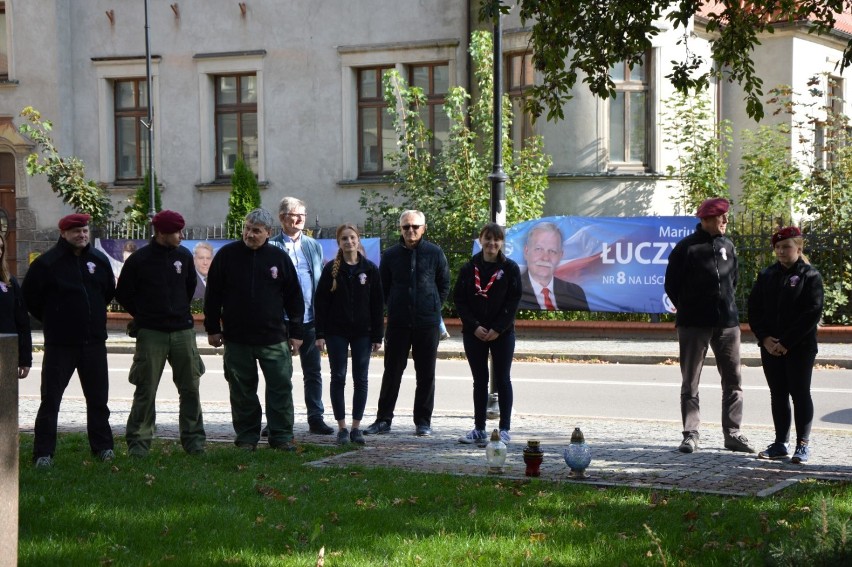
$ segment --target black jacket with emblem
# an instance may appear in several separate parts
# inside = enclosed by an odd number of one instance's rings
[[[723,235],[713,235],[702,229],[700,222],[695,232],[679,241],[669,256],[665,279],[665,292],[677,310],[676,326],[729,328],[739,325],[735,294],[738,277],[738,262],[733,243]]]
[[[515,314],[522,295],[522,285],[519,267],[513,260],[507,258],[502,262],[486,262],[481,251],[460,269],[454,290],[454,301],[461,321],[464,333],[473,333],[480,326],[503,334],[514,327]],[[483,289],[488,287],[489,282],[493,276],[495,280],[485,294],[478,293],[475,280],[475,267],[480,271],[479,287]]]
[[[303,339],[302,326],[304,315],[304,301],[295,267],[286,253],[268,241],[254,251],[241,240],[224,245],[214,256],[208,275],[204,309],[205,319],[205,329],[208,334],[223,334],[225,340],[240,344],[267,346],[287,341],[288,333],[282,316],[286,312],[289,322],[290,335],[297,340]]]
[[[61,237],[56,245],[35,259],[30,266],[22,285],[22,290],[27,309],[35,318],[43,323],[45,344],[77,345],[106,340],[106,310],[115,293],[115,278],[109,261],[103,253],[88,245],[83,249],[80,255],[75,255],[73,246]]]
[[[193,327],[193,321],[190,306],[197,282],[197,278],[192,253],[184,246],[169,247],[161,245],[153,238],[150,243],[129,256],[122,269],[116,290],[116,299],[134,318],[134,322],[138,327],[158,331],[169,332],[189,329]]]
[[[317,338],[324,338],[330,334],[349,338],[369,336],[371,343],[381,343],[384,335],[383,298],[382,286],[378,267],[359,253],[358,263],[351,267],[341,261],[336,278],[332,277],[334,261],[329,262],[323,269],[314,298],[314,304]],[[336,290],[330,291],[335,278],[337,282]]]
[[[822,314],[824,298],[823,281],[818,271],[801,258],[788,269],[777,263],[761,271],[752,289],[748,302],[748,313],[750,328],[761,345],[765,338],[771,336],[777,338],[787,350],[817,350],[817,326]]]

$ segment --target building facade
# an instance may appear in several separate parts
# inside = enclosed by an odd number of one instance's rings
[[[190,226],[215,225],[225,221],[232,166],[242,155],[259,178],[264,207],[274,210],[282,195],[298,195],[308,203],[309,225],[332,226],[345,221],[364,224],[358,200],[362,188],[387,188],[388,154],[395,149],[395,137],[382,100],[381,72],[392,67],[427,93],[431,104],[427,117],[439,146],[448,126],[439,104],[451,86],[472,86],[468,42],[471,30],[484,27],[477,19],[478,1],[322,0],[149,0],[148,13],[152,82],[150,98],[153,109],[153,164],[162,189],[163,206],[183,212]],[[143,177],[148,160],[145,3],[141,0],[0,0],[0,223],[17,244],[16,272],[23,275],[30,253],[44,250],[56,238],[55,220],[69,211],[42,177],[27,177],[24,165],[33,145],[17,132],[22,108],[32,105],[54,124],[53,138],[62,153],[79,157],[87,166],[87,177],[105,185],[120,213]],[[513,138],[533,133],[543,135],[546,152],[553,157],[545,214],[617,216],[673,214],[675,189],[663,173],[675,157],[664,146],[661,131],[664,101],[674,93],[666,77],[670,61],[682,58],[681,30],[666,30],[656,37],[641,68],[613,70],[618,97],[601,101],[580,86],[564,110],[565,120],[556,123],[515,118]],[[759,48],[755,56],[767,84],[799,81],[803,75],[838,59],[844,42],[840,37],[812,38],[795,27]],[[516,8],[503,20],[505,88],[516,102],[535,79],[528,49],[529,30],[522,27]],[[750,124],[731,85],[716,85],[714,103],[719,113],[743,128]],[[708,49],[698,25],[692,50]]]

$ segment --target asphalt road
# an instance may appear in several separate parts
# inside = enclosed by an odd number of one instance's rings
[[[680,422],[679,401],[680,374],[677,365],[579,364],[524,362],[513,365],[514,413],[560,416],[642,419]],[[815,408],[814,427],[852,431],[852,370],[828,370],[816,369],[811,387]],[[471,380],[468,366],[465,360],[437,360],[436,410],[449,414],[472,415]],[[772,426],[769,395],[761,369],[743,367],[745,401],[743,431],[748,434],[747,425]],[[202,380],[202,401],[228,401],[228,391],[223,375],[222,357],[206,354],[203,358],[207,371]],[[704,369],[701,389],[704,422],[719,423],[721,394],[718,375],[714,366]],[[133,355],[110,353],[111,399],[132,399],[133,387],[126,381]],[[394,428],[409,425],[414,392],[414,366],[410,362],[402,383]],[[370,386],[365,422],[370,423],[375,415],[382,370],[382,357],[377,357],[371,363]],[[41,353],[36,353],[31,375],[19,383],[21,396],[39,397]],[[158,393],[158,400],[176,400],[177,395],[168,365]],[[297,407],[304,407],[300,384],[301,372],[296,358],[294,377],[294,401]],[[328,366],[324,357],[324,399],[327,421],[333,421],[327,386]],[[76,375],[66,391],[66,397],[83,397]],[[351,402],[351,391],[347,389],[347,407]],[[440,428],[441,423],[433,423],[433,427]]]

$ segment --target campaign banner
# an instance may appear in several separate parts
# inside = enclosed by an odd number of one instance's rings
[[[125,261],[129,255],[148,244],[149,240],[115,239],[104,239],[96,238],[94,244],[95,248],[105,253],[111,264],[114,274],[118,278]],[[234,240],[222,239],[215,239],[211,240],[182,240],[180,244],[193,253],[196,270],[205,280],[212,258],[221,247]],[[381,253],[380,238],[365,238],[361,240],[366,257],[378,265]],[[323,258],[325,263],[334,259],[338,249],[338,245],[336,239],[318,239],[323,251]],[[204,290],[203,285],[197,289],[195,298],[203,297]]]
[[[541,288],[548,275],[554,279],[555,309],[560,310],[583,310],[613,312],[662,313],[675,311],[664,290],[665,273],[669,254],[677,242],[694,231],[697,224],[696,217],[678,216],[636,217],[592,217],[554,216],[523,222],[506,230],[505,254],[518,263],[521,269],[525,294],[520,308],[544,310]],[[539,279],[538,286],[531,277],[530,268]],[[555,247],[549,236],[560,239]],[[528,242],[530,235],[537,242]],[[476,242],[474,252],[480,248]]]

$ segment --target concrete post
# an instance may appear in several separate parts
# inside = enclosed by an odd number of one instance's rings
[[[19,450],[18,383],[17,373],[18,355],[18,343],[16,334],[0,334],[0,567],[13,566],[17,565],[18,549],[19,473]]]

